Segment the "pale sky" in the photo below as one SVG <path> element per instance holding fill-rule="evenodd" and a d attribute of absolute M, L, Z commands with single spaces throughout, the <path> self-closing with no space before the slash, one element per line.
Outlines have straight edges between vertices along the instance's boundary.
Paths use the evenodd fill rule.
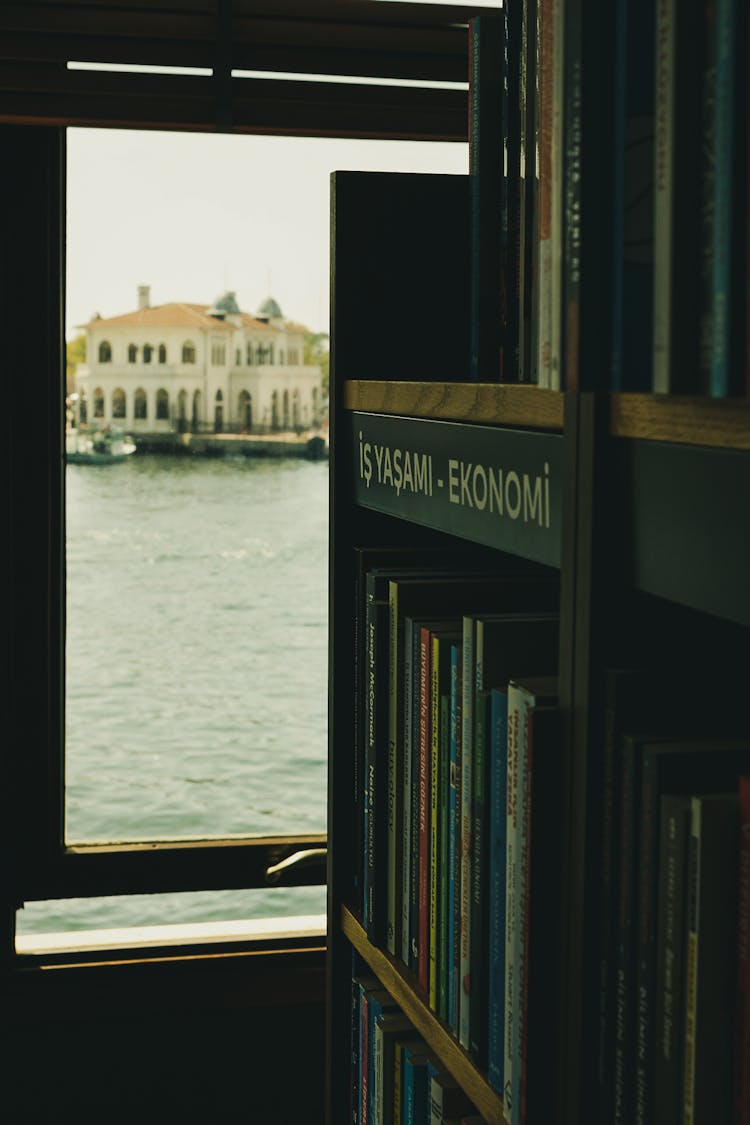
<path fill-rule="evenodd" d="M 316 331 L 328 331 L 329 241 L 329 173 L 335 169 L 466 173 L 469 155 L 465 144 L 357 141 L 108 130 L 69 129 L 68 133 L 67 312 L 68 337 L 97 311 L 105 318 L 135 309 L 137 285 L 151 285 L 151 304 L 185 301 L 209 304 L 225 290 L 235 290 L 240 308 L 253 313 L 269 294 L 275 297 L 286 316 Z"/>

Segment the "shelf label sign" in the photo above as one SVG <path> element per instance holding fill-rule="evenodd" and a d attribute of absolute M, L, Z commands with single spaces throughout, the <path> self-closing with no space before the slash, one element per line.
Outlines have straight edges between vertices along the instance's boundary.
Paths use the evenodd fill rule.
<path fill-rule="evenodd" d="M 560 564 L 561 491 L 560 487 L 562 435 L 469 424 L 432 421 L 355 412 L 351 415 L 356 504 L 556 567 Z"/>

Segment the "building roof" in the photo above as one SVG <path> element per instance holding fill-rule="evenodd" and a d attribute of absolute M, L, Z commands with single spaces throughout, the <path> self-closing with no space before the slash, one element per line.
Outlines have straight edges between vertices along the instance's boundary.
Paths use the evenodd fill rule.
<path fill-rule="evenodd" d="M 91 329 L 122 328 L 152 329 L 167 328 L 194 328 L 208 330 L 231 331 L 233 327 L 231 323 L 210 315 L 210 309 L 218 307 L 218 303 L 214 306 L 173 302 L 162 305 L 149 307 L 108 318 L 95 317 L 82 327 Z M 269 333 L 278 333 L 280 329 L 247 313 L 240 313 L 241 324 L 246 327 Z M 289 323 L 286 327 L 292 331 L 306 331 L 301 326 Z"/>
<path fill-rule="evenodd" d="M 260 307 L 257 315 L 275 319 L 282 319 L 283 315 L 279 305 L 274 298 L 269 296 Z"/>

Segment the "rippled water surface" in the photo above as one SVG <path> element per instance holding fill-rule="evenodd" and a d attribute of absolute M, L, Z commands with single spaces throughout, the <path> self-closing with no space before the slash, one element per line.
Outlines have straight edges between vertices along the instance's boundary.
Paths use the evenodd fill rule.
<path fill-rule="evenodd" d="M 327 463 L 292 460 L 180 458 L 136 455 L 121 465 L 67 467 L 66 834 L 69 841 L 316 831 L 325 830 L 326 712 Z M 238 915 L 221 896 L 179 896 L 192 920 Z M 275 898 L 281 910 L 323 909 L 320 891 L 256 892 L 257 903 Z M 24 911 L 27 929 L 63 925 L 65 912 L 52 904 Z M 84 903 L 75 926 L 106 924 L 100 904 Z M 133 921 L 170 921 L 155 899 L 152 907 Z M 113 924 L 126 924 L 130 907 L 124 899 Z"/>

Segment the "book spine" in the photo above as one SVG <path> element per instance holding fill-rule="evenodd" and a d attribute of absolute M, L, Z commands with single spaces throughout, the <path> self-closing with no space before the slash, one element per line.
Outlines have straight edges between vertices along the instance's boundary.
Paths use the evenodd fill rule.
<path fill-rule="evenodd" d="M 738 915 L 737 938 L 737 995 L 735 1029 L 734 1106 L 735 1125 L 750 1125 L 750 777 L 744 776 L 739 781 L 740 829 Z"/>
<path fill-rule="evenodd" d="M 398 582 L 389 582 L 389 696 L 387 782 L 387 889 L 386 948 L 394 957 L 400 947 L 401 892 L 401 804 L 402 788 L 400 774 L 401 767 L 400 738 L 402 726 L 401 704 L 403 667 L 403 623 L 399 621 L 398 606 Z"/>
<path fill-rule="evenodd" d="M 448 907 L 447 930 L 447 984 L 448 988 L 446 1021 L 455 1034 L 457 1029 L 456 1006 L 456 976 L 454 971 L 456 944 L 456 904 L 457 900 L 456 873 L 457 836 L 458 770 L 458 739 L 457 734 L 458 712 L 458 687 L 460 671 L 461 646 L 454 643 L 451 647 L 450 728 L 449 757 L 450 755 L 448 831 Z"/>
<path fill-rule="evenodd" d="M 521 695 L 515 685 L 510 685 L 508 692 L 506 846 L 506 914 L 505 937 L 505 1010 L 504 1043 L 504 1108 L 507 1120 L 514 1125 L 516 1120 L 514 1102 L 516 1079 L 516 1045 L 518 989 L 516 947 L 516 933 L 518 925 L 519 897 L 518 871 L 519 857 L 519 758 L 523 719 Z"/>
<path fill-rule="evenodd" d="M 538 201 L 538 340 L 537 381 L 540 387 L 552 388 L 552 167 L 553 101 L 555 74 L 554 66 L 555 0 L 539 0 L 538 15 L 538 36 L 539 66 L 537 72 L 539 96 L 539 178 Z"/>
<path fill-rule="evenodd" d="M 469 105 L 470 237 L 470 271 L 471 335 L 470 375 L 473 381 L 496 382 L 502 378 L 503 280 L 501 224 L 502 219 L 504 91 L 503 83 L 504 45 L 504 13 L 498 12 L 472 18 L 469 23 L 470 57 Z"/>
<path fill-rule="evenodd" d="M 470 922 L 471 880 L 472 774 L 474 667 L 474 627 L 471 617 L 465 617 L 463 627 L 461 770 L 461 835 L 460 908 L 459 1043 L 468 1049 L 470 1037 L 470 949 L 471 943 Z"/>
<path fill-rule="evenodd" d="M 430 838 L 430 742 L 429 733 L 430 679 L 430 657 L 429 630 L 422 628 L 420 632 L 420 716 L 419 739 L 420 752 L 419 763 L 419 884 L 418 955 L 418 982 L 427 996 L 429 987 L 429 932 Z"/>
<path fill-rule="evenodd" d="M 439 877 L 438 900 L 438 1013 L 441 1019 L 448 1023 L 448 964 L 449 896 L 448 886 L 450 869 L 449 862 L 449 817 L 450 759 L 449 755 L 450 705 L 449 695 L 441 693 L 440 700 L 440 745 L 439 760 L 440 768 L 438 792 L 438 834 L 439 856 L 438 871 Z"/>
<path fill-rule="evenodd" d="M 486 1069 L 487 1043 L 487 976 L 486 972 L 487 944 L 486 936 L 487 918 L 487 865 L 486 858 L 487 844 L 486 821 L 487 712 L 489 697 L 482 690 L 475 695 L 475 727 L 473 777 L 473 846 L 471 924 L 472 939 L 471 960 L 472 1002 L 470 1016 L 470 1049 L 480 1069 Z"/>
<path fill-rule="evenodd" d="M 564 42 L 565 0 L 552 0 L 552 11 L 551 24 L 553 28 L 552 57 L 552 118 L 551 123 L 550 210 L 550 389 L 560 390 L 562 385 L 563 355 L 562 312 L 563 306 L 562 275 L 564 234 L 562 221 L 563 211 L 564 155 L 563 115 L 564 97 Z"/>
<path fill-rule="evenodd" d="M 705 0 L 702 27 L 704 42 L 701 77 L 702 106 L 699 120 L 701 132 L 700 145 L 701 154 L 700 169 L 700 302 L 701 306 L 699 348 L 699 378 L 701 393 L 709 393 L 711 384 L 713 357 L 713 334 L 714 222 L 716 159 L 714 139 L 716 108 L 716 0 Z"/>
<path fill-rule="evenodd" d="M 617 806 L 615 802 L 617 741 L 614 694 L 617 689 L 613 677 L 607 685 L 607 699 L 604 712 L 604 732 L 602 764 L 601 839 L 599 938 L 600 961 L 599 976 L 598 1093 L 597 1100 L 599 1120 L 609 1121 L 612 1113 L 612 1067 L 614 1044 L 614 1021 L 615 929 L 613 919 L 616 907 L 615 892 L 615 848 L 618 835 Z"/>
<path fill-rule="evenodd" d="M 430 835 L 429 890 L 429 920 L 428 941 L 429 953 L 428 996 L 430 1008 L 435 1012 L 438 1007 L 438 887 L 439 873 L 438 822 L 439 814 L 438 797 L 440 762 L 439 758 L 440 740 L 439 715 L 439 673 L 440 645 L 439 638 L 432 636 L 430 642 L 430 767 L 429 775 L 430 811 L 429 831 Z"/>
<path fill-rule="evenodd" d="M 633 917 L 635 893 L 635 827 L 637 820 L 637 796 L 640 778 L 638 752 L 635 745 L 625 739 L 621 749 L 620 845 L 618 917 L 613 1087 L 614 1093 L 613 1118 L 615 1125 L 624 1125 L 632 1120 L 633 1066 Z"/>
<path fill-rule="evenodd" d="M 684 909 L 690 801 L 688 796 L 665 795 L 661 797 L 659 863 L 659 917 L 657 925 L 656 1026 L 654 1057 L 654 1116 L 659 1125 L 680 1125 L 682 1049 L 683 956 L 685 916 Z"/>
<path fill-rule="evenodd" d="M 675 104 L 674 88 L 675 74 L 675 0 L 656 0 L 655 119 L 654 260 L 653 355 L 653 392 L 667 394 L 670 389 L 672 293 L 673 183 L 674 120 Z"/>
<path fill-rule="evenodd" d="M 519 128 L 518 207 L 518 250 L 519 272 L 518 299 L 518 359 L 517 382 L 530 382 L 530 366 L 528 325 L 530 314 L 528 299 L 530 291 L 530 248 L 528 235 L 529 211 L 528 179 L 532 174 L 529 144 L 528 117 L 531 100 L 529 88 L 529 7 L 533 0 L 526 0 L 521 6 L 520 22 L 518 103 L 520 119 Z"/>
<path fill-rule="evenodd" d="M 362 987 L 360 991 L 360 1048 L 359 1052 L 360 1060 L 359 1107 L 359 1119 L 362 1125 L 371 1125 L 369 1113 L 369 1002 L 366 990 Z"/>
<path fill-rule="evenodd" d="M 404 622 L 404 640 L 403 644 L 404 660 L 403 753 L 402 833 L 402 891 L 401 914 L 401 959 L 407 967 L 410 962 L 410 939 L 411 863 L 412 853 L 411 844 L 412 822 L 412 762 L 413 698 L 412 619 L 407 617 Z"/>
<path fill-rule="evenodd" d="M 454 996 L 452 1029 L 457 1039 L 459 1031 L 459 1010 L 461 987 L 460 975 L 461 909 L 460 883 L 461 879 L 461 829 L 462 727 L 462 714 L 463 708 L 462 685 L 463 647 L 461 643 L 457 655 L 457 673 L 455 774 L 456 794 L 456 804 L 452 826 L 455 852 L 452 870 L 454 882 L 453 919 L 452 923 L 453 937 L 453 950 L 452 973 Z"/>
<path fill-rule="evenodd" d="M 394 1049 L 393 1088 L 393 1121 L 400 1124 L 403 1120 L 402 1099 L 403 1050 L 403 1045 L 397 1042 Z"/>
<path fill-rule="evenodd" d="M 420 826 L 421 781 L 420 774 L 421 750 L 420 736 L 421 716 L 421 641 L 419 628 L 415 625 L 412 632 L 412 673 L 413 687 L 412 691 L 411 734 L 412 745 L 411 756 L 411 770 L 412 782 L 410 794 L 411 806 L 410 868 L 409 873 L 409 931 L 410 935 L 409 968 L 414 975 L 418 975 L 419 919 L 419 901 L 420 871 L 419 864 L 421 831 Z"/>
<path fill-rule="evenodd" d="M 684 1038 L 683 1080 L 683 1125 L 693 1125 L 697 994 L 698 914 L 699 886 L 699 835 L 698 822 L 700 806 L 695 799 L 692 803 L 691 831 L 689 845 L 687 941 L 685 987 L 685 1015 Z"/>
<path fill-rule="evenodd" d="M 533 764 L 533 706 L 528 696 L 522 692 L 519 709 L 518 764 L 517 769 L 517 798 L 518 808 L 516 838 L 516 868 L 514 877 L 516 886 L 516 917 L 513 940 L 513 954 L 515 962 L 516 1013 L 514 1021 L 512 1125 L 522 1125 L 525 1121 L 524 1103 L 525 1099 L 525 1075 L 528 1057 L 527 1048 L 528 969 L 531 863 L 531 795 Z"/>
<path fill-rule="evenodd" d="M 497 1092 L 503 1094 L 504 1053 L 503 1043 L 505 966 L 505 924 L 507 765 L 507 732 L 508 710 L 507 693 L 496 689 L 491 692 L 489 818 L 489 931 L 488 935 L 489 973 L 488 1074 L 489 1082 Z"/>
<path fill-rule="evenodd" d="M 364 924 L 370 940 L 381 945 L 385 937 L 386 895 L 387 868 L 382 861 L 387 849 L 386 832 L 387 826 L 384 806 L 387 762 L 387 719 L 383 703 L 388 698 L 384 678 L 387 671 L 388 647 L 387 643 L 388 615 L 387 603 L 373 595 L 368 597 L 366 614 L 367 658 L 365 791 L 364 798 L 364 831 L 366 854 L 364 868 Z"/>
<path fill-rule="evenodd" d="M 654 992 L 655 921 L 658 871 L 655 861 L 658 847 L 658 810 L 656 806 L 657 769 L 655 755 L 646 749 L 642 761 L 638 851 L 639 855 L 637 908 L 638 916 L 636 971 L 637 992 L 635 1031 L 635 1125 L 647 1125 L 651 1121 L 653 1088 Z"/>
<path fill-rule="evenodd" d="M 580 316 L 581 266 L 582 154 L 582 27 L 583 21 L 582 0 L 566 0 L 564 59 L 564 129 L 565 145 L 563 210 L 564 218 L 564 323 L 563 327 L 564 349 L 564 369 L 562 383 L 566 390 L 578 390 L 580 385 L 580 345 L 579 336 Z"/>
<path fill-rule="evenodd" d="M 385 1125 L 383 1101 L 383 1029 L 380 1021 L 376 1020 L 374 1027 L 374 1056 L 373 1079 L 374 1106 L 373 1125 Z"/>
<path fill-rule="evenodd" d="M 735 0 L 716 0 L 716 38 L 717 56 L 714 134 L 715 164 L 713 220 L 712 366 L 710 391 L 713 396 L 727 396 L 731 391 L 730 368 L 731 352 L 730 341 L 731 277 L 732 199 L 734 108 L 734 64 Z"/>
<path fill-rule="evenodd" d="M 520 96 L 521 28 L 521 4 L 515 3 L 507 7 L 506 22 L 507 63 L 506 67 L 507 83 L 504 173 L 505 181 L 503 219 L 503 239 L 506 265 L 505 300 L 506 320 L 504 338 L 504 382 L 520 382 L 521 312 L 520 296 L 522 283 L 521 190 L 520 155 L 522 124 Z"/>
<path fill-rule="evenodd" d="M 360 991 L 359 982 L 353 978 L 351 991 L 350 1030 L 351 1065 L 350 1078 L 350 1103 L 349 1118 L 353 1125 L 359 1125 L 360 1050 Z"/>

